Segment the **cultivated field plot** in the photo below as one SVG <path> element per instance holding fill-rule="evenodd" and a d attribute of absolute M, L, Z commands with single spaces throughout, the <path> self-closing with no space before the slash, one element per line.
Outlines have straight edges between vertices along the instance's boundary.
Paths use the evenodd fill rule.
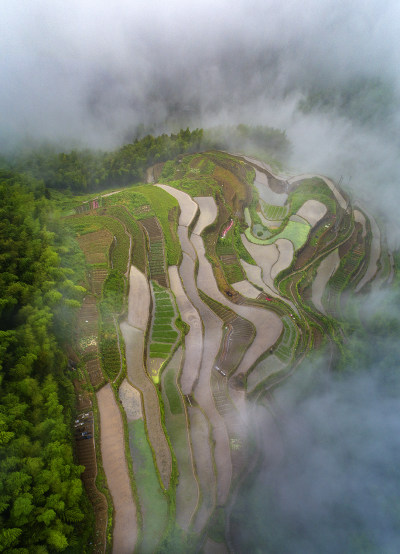
<path fill-rule="evenodd" d="M 259 297 L 261 291 L 255 287 L 247 280 L 243 280 L 234 284 L 233 283 L 233 288 L 243 296 L 253 299 L 255 299 Z"/>
<path fill-rule="evenodd" d="M 108 255 L 111 244 L 113 240 L 113 235 L 106 229 L 95 231 L 76 237 L 80 247 L 84 253 L 87 264 L 108 264 Z"/>
<path fill-rule="evenodd" d="M 214 222 L 218 214 L 218 209 L 214 197 L 195 197 L 195 200 L 198 205 L 200 209 L 200 215 L 198 220 L 193 230 L 193 234 L 201 235 L 204 229 L 210 225 Z"/>
<path fill-rule="evenodd" d="M 181 349 L 178 349 L 162 374 L 162 392 L 165 414 L 165 422 L 167 430 L 177 462 L 179 474 L 179 478 L 176 490 L 176 521 L 181 528 L 187 531 L 199 500 L 199 486 L 195 476 L 190 440 L 186 408 L 177 383 L 177 379 L 180 369 L 182 354 Z"/>
<path fill-rule="evenodd" d="M 299 334 L 298 328 L 290 316 L 285 316 L 282 318 L 283 328 L 283 335 L 278 346 L 275 350 L 275 354 L 280 360 L 286 364 L 289 363 L 292 358 L 293 357 Z"/>
<path fill-rule="evenodd" d="M 324 216 L 327 212 L 327 207 L 323 203 L 316 200 L 307 200 L 297 212 L 297 215 L 301 217 L 307 221 L 312 227 L 316 225 Z"/>
<path fill-rule="evenodd" d="M 199 290 L 201 299 L 208 305 L 225 324 L 223 340 L 214 365 L 215 370 L 228 377 L 233 373 L 239 364 L 244 354 L 254 340 L 255 330 L 251 323 L 223 305 L 210 298 Z"/>
<path fill-rule="evenodd" d="M 151 357 L 163 361 L 169 357 L 180 337 L 180 333 L 177 329 L 174 323 L 177 315 L 173 300 L 170 292 L 153 282 L 151 284 L 153 292 L 154 303 L 155 307 L 150 336 L 147 367 L 149 371 Z M 155 383 L 159 382 L 158 368 L 153 369 L 151 376 Z"/>
<path fill-rule="evenodd" d="M 272 280 L 274 280 L 280 272 L 289 267 L 292 262 L 294 253 L 294 248 L 292 242 L 286 239 L 277 239 L 275 243 L 279 251 L 279 257 L 276 263 L 272 267 L 270 272 Z"/>
<path fill-rule="evenodd" d="M 133 467 L 137 492 L 141 510 L 143 523 L 141 534 L 141 541 L 137 551 L 145 554 L 155 552 L 165 532 L 168 521 L 168 502 L 167 497 L 161 489 L 157 472 L 154 462 L 152 451 L 148 442 L 146 434 L 144 421 L 140 419 L 128 421 L 129 445 L 133 463 Z"/>
<path fill-rule="evenodd" d="M 288 206 L 278 206 L 266 203 L 261 199 L 260 203 L 263 214 L 267 220 L 278 221 L 283 220 L 288 214 Z"/>
<path fill-rule="evenodd" d="M 149 244 L 148 259 L 151 279 L 157 282 L 161 286 L 167 288 L 168 286 L 168 281 L 166 269 L 163 233 L 157 218 L 153 217 L 144 219 L 141 222 L 147 233 L 149 240 Z"/>
<path fill-rule="evenodd" d="M 131 326 L 126 322 L 122 322 L 121 329 L 125 343 L 127 373 L 129 382 L 142 393 L 144 410 L 147 427 L 147 431 L 152 447 L 154 451 L 158 469 L 163 484 L 166 490 L 169 486 L 172 464 L 171 454 L 161 423 L 161 415 L 158 395 L 154 386 L 143 366 L 144 336 L 144 332 Z"/>
<path fill-rule="evenodd" d="M 183 321 L 190 326 L 190 330 L 184 337 L 185 350 L 184 361 L 181 377 L 180 377 L 182 389 L 185 393 L 190 394 L 195 380 L 197 378 L 201 362 L 203 347 L 203 339 L 202 322 L 198 312 L 188 298 L 182 284 L 177 266 L 172 266 L 168 268 L 172 292 L 174 293 L 180 314 Z"/>
<path fill-rule="evenodd" d="M 132 552 L 136 544 L 138 533 L 136 514 L 136 507 L 133 497 L 125 455 L 124 433 L 121 415 L 110 385 L 108 384 L 96 394 L 100 417 L 101 447 L 103 465 L 107 480 L 108 487 L 113 498 L 114 510 L 113 551 L 124 553 Z"/>
<path fill-rule="evenodd" d="M 103 285 L 108 275 L 108 269 L 94 268 L 89 271 L 89 277 L 93 294 L 100 296 L 101 294 Z"/>

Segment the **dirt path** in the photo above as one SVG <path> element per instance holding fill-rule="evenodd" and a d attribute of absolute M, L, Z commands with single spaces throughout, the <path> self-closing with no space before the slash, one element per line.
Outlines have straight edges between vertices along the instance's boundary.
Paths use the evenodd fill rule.
<path fill-rule="evenodd" d="M 371 227 L 372 238 L 370 250 L 370 255 L 368 267 L 366 272 L 364 276 L 358 284 L 355 289 L 356 292 L 359 292 L 376 274 L 378 270 L 378 265 L 379 259 L 381 255 L 381 241 L 380 230 L 374 218 L 364 210 L 365 213 L 369 219 Z"/>
<path fill-rule="evenodd" d="M 183 288 L 177 266 L 170 266 L 168 270 L 171 287 L 171 289 L 175 296 L 180 314 L 182 318 L 190 327 L 189 333 L 185 336 L 185 357 L 180 380 L 183 395 L 190 394 L 193 388 L 194 383 L 198 377 L 201 362 L 203 347 L 202 323 L 199 314 L 192 304 L 189 300 Z"/>
<path fill-rule="evenodd" d="M 118 554 L 132 554 L 136 543 L 138 532 L 136 514 L 136 508 L 133 498 L 127 465 L 125 457 L 124 431 L 121 416 L 110 385 L 108 384 L 96 393 L 100 416 L 101 448 L 103 465 L 109 489 L 112 496 L 115 510 L 113 536 L 113 553 Z"/>
<path fill-rule="evenodd" d="M 128 324 L 141 330 L 146 331 L 150 308 L 150 291 L 148 281 L 145 275 L 134 266 L 132 265 L 130 269 L 129 282 L 130 286 L 128 300 Z"/>
<path fill-rule="evenodd" d="M 312 284 L 312 301 L 317 310 L 326 315 L 326 311 L 322 303 L 322 298 L 326 285 L 339 266 L 340 260 L 338 249 L 334 249 L 326 258 L 325 257 L 318 267 L 316 276 Z"/>
<path fill-rule="evenodd" d="M 195 199 L 200 209 L 200 215 L 198 220 L 193 231 L 196 234 L 200 235 L 207 226 L 214 222 L 218 214 L 218 210 L 217 206 L 213 197 L 196 197 Z"/>

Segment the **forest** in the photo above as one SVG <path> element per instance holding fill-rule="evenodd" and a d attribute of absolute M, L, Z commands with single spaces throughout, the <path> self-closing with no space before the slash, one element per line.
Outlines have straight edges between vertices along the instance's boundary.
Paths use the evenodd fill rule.
<path fill-rule="evenodd" d="M 72 443 L 72 423 L 74 403 L 74 394 L 63 347 L 72 329 L 74 317 L 84 289 L 74 284 L 75 274 L 73 268 L 77 254 L 60 223 L 53 218 L 43 185 L 25 176 L 3 171 L 0 175 L 0 381 L 0 551 L 23 553 L 57 551 L 70 547 L 70 551 L 80 552 L 79 545 L 86 533 L 83 520 L 91 516 L 80 478 L 83 468 L 75 464 Z"/>
<path fill-rule="evenodd" d="M 111 152 L 96 151 L 87 149 L 58 152 L 52 145 L 44 145 L 33 149 L 19 150 L 11 155 L 0 157 L 0 167 L 25 173 L 34 178 L 42 180 L 46 187 L 77 192 L 93 191 L 113 187 L 124 186 L 145 180 L 146 168 L 153 164 L 173 159 L 180 154 L 191 153 L 209 149 L 243 148 L 246 143 L 249 152 L 265 151 L 278 158 L 285 156 L 289 150 L 289 142 L 284 131 L 264 126 L 252 127 L 244 125 L 233 127 L 221 127 L 210 129 L 181 130 L 175 134 L 164 134 L 155 137 L 149 134 Z"/>

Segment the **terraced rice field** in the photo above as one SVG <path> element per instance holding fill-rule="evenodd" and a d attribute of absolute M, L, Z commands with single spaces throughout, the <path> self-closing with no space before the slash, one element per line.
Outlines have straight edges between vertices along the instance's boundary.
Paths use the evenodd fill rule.
<path fill-rule="evenodd" d="M 170 292 L 153 282 L 152 286 L 154 302 L 154 312 L 149 342 L 149 346 L 147 367 L 151 376 L 155 383 L 159 383 L 159 371 L 161 363 L 169 357 L 180 337 L 180 333 L 177 329 L 174 322 L 177 316 L 173 300 Z"/>
<path fill-rule="evenodd" d="M 390 258 L 370 217 L 355 209 L 355 232 L 336 247 L 333 231 L 324 243 L 326 250 L 317 258 L 326 222 L 333 228 L 337 209 L 339 221 L 349 201 L 331 181 L 312 178 L 279 179 L 266 164 L 255 164 L 255 185 L 259 188 L 261 209 L 244 185 L 243 177 L 251 179 L 252 171 L 243 159 L 234 161 L 223 152 L 182 156 L 173 165 L 174 180 L 181 171 L 185 179 L 172 181 L 171 185 L 137 186 L 104 199 L 106 212 L 88 213 L 69 218 L 87 258 L 89 290 L 78 316 L 77 342 L 91 382 L 96 389 L 101 421 L 101 445 L 108 486 L 114 501 L 114 552 L 164 552 L 183 539 L 176 551 L 228 552 L 228 545 L 216 542 L 229 526 L 228 496 L 257 459 L 248 440 L 247 420 L 251 417 L 247 394 L 256 402 L 268 403 L 271 387 L 291 374 L 314 341 L 321 314 L 310 315 L 310 308 L 295 295 L 304 289 L 318 310 L 335 315 L 340 313 L 341 292 L 351 286 L 360 290 L 373 279 L 381 259 L 381 281 L 390 277 Z M 112 322 L 118 342 L 118 377 L 110 369 L 116 362 L 103 356 L 103 373 L 99 361 L 99 314 L 96 301 L 105 299 L 110 268 L 117 268 L 123 283 L 111 298 L 127 307 L 119 336 L 117 317 L 101 322 Z M 98 521 L 105 521 L 105 506 L 94 486 L 94 441 L 80 441 L 88 444 L 78 446 L 78 458 L 86 464 L 85 476 L 91 501 L 99 502 Z M 136 497 L 132 493 L 127 461 L 131 461 Z M 282 231 L 272 234 L 282 220 L 288 221 Z M 205 180 L 207 197 L 201 196 L 201 178 Z M 243 212 L 249 228 L 243 236 Z M 122 425 L 120 407 L 125 411 L 125 429 Z M 269 305 L 265 297 L 282 299 Z M 129 269 L 129 289 L 123 279 Z M 129 290 L 127 301 L 117 300 Z M 184 190 L 199 194 L 193 199 Z M 120 388 L 115 396 L 111 383 Z"/>
<path fill-rule="evenodd" d="M 179 474 L 179 479 L 176 491 L 176 521 L 181 528 L 188 531 L 199 501 L 199 485 L 196 476 L 188 426 L 188 416 L 185 403 L 177 381 L 182 361 L 182 352 L 179 348 L 168 365 L 162 376 L 162 391 L 165 413 L 165 421 L 167 430 L 177 462 Z"/>
<path fill-rule="evenodd" d="M 296 325 L 293 320 L 290 316 L 286 316 L 282 318 L 283 326 L 283 333 L 282 337 L 278 346 L 275 350 L 275 355 L 283 362 L 287 364 L 293 357 L 298 338 L 298 330 Z"/>
<path fill-rule="evenodd" d="M 145 554 L 156 551 L 157 548 L 165 532 L 168 521 L 168 503 L 167 498 L 160 486 L 157 470 L 154 464 L 152 451 L 147 439 L 145 425 L 143 419 L 138 419 L 133 421 L 128 422 L 129 442 L 129 446 L 132 458 L 135 480 L 140 507 L 142 515 L 143 525 L 141 531 L 141 541 L 137 548 L 138 552 Z"/>
<path fill-rule="evenodd" d="M 161 286 L 167 288 L 168 286 L 168 281 L 166 269 L 164 245 L 162 230 L 156 217 L 154 217 L 141 220 L 141 223 L 145 229 L 149 240 L 149 244 L 148 259 L 151 279 L 157 282 Z"/>

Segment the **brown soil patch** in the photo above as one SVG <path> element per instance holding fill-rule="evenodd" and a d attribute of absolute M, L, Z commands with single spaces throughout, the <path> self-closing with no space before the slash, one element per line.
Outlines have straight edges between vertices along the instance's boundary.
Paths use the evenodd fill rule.
<path fill-rule="evenodd" d="M 124 430 L 120 412 L 116 402 L 110 385 L 108 384 L 97 393 L 97 399 L 100 417 L 101 447 L 103 465 L 109 489 L 113 499 L 114 508 L 113 550 L 114 554 L 132 554 L 136 543 L 138 533 L 136 507 L 133 498 L 127 464 L 125 456 Z"/>
<path fill-rule="evenodd" d="M 108 263 L 108 252 L 112 242 L 113 238 L 112 234 L 107 230 L 100 230 L 89 233 L 77 237 L 77 240 L 85 256 L 87 263 L 91 264 L 104 263 Z"/>

